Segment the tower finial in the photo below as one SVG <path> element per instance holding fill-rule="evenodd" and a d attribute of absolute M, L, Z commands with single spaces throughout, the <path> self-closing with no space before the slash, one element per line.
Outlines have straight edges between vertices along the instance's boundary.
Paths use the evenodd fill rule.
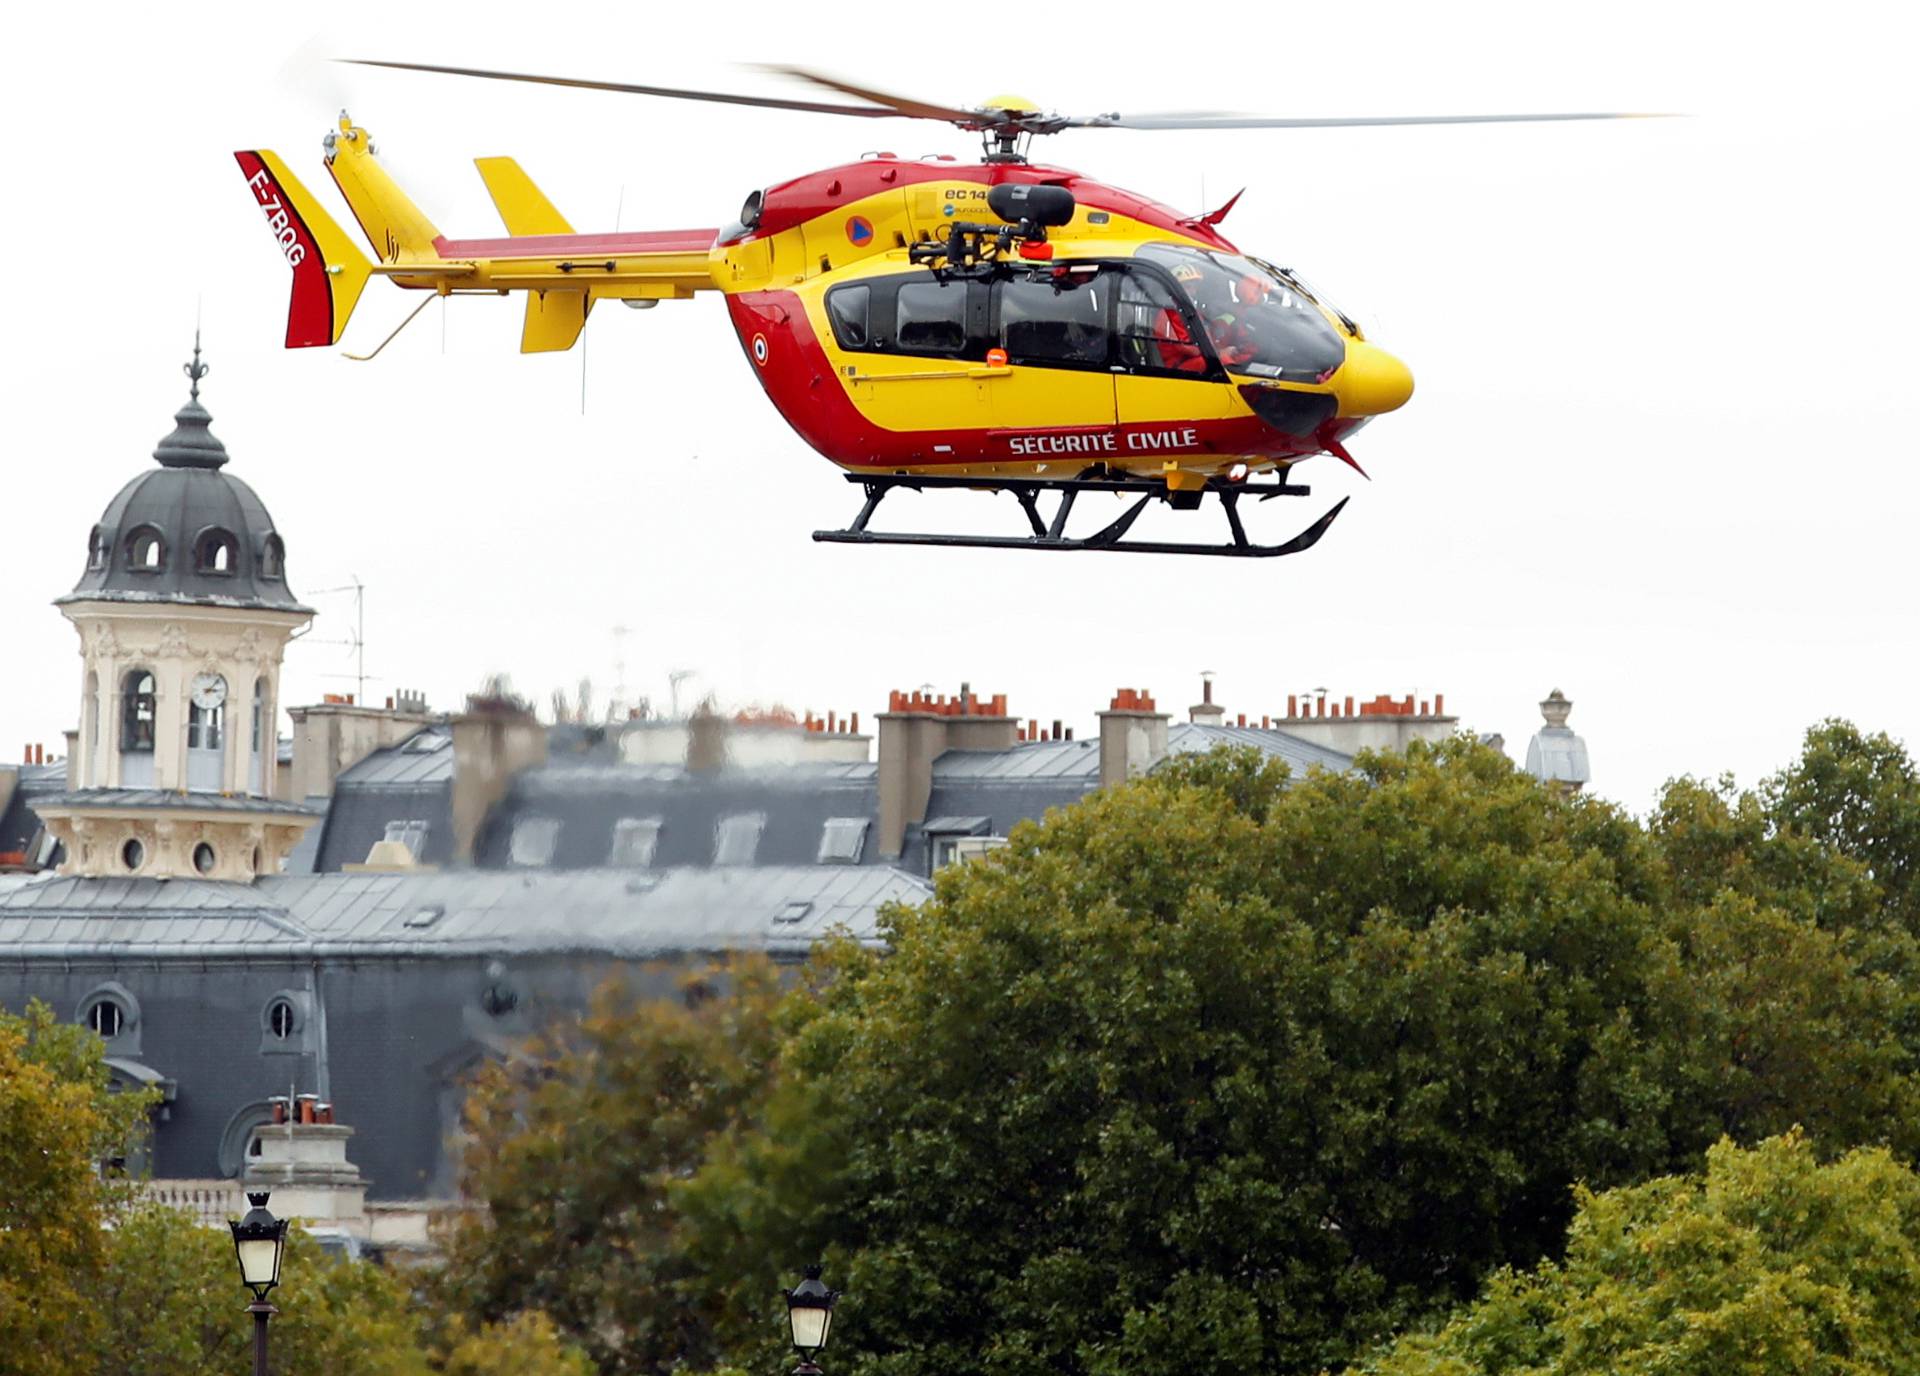
<path fill-rule="evenodd" d="M 183 365 L 183 371 L 190 380 L 190 399 L 197 403 L 199 381 L 210 373 L 210 366 L 201 361 L 201 351 L 200 330 L 196 325 L 192 362 Z"/>

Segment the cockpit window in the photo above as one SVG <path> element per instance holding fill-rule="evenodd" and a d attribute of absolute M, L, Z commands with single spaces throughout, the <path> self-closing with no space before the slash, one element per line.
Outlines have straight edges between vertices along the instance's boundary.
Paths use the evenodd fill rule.
<path fill-rule="evenodd" d="M 1166 245 L 1148 245 L 1138 255 L 1167 269 L 1190 301 L 1222 364 L 1231 372 L 1297 381 L 1318 381 L 1345 361 L 1343 340 L 1298 283 L 1253 260 L 1235 254 Z"/>

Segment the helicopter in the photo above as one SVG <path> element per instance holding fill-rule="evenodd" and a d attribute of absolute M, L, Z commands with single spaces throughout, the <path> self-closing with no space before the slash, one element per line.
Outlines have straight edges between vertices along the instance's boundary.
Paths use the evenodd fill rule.
<path fill-rule="evenodd" d="M 750 367 L 786 423 L 864 491 L 864 505 L 846 528 L 813 532 L 821 542 L 1275 557 L 1311 549 L 1346 505 L 1345 498 L 1288 541 L 1258 544 L 1247 535 L 1239 503 L 1311 495 L 1291 474 L 1300 461 L 1328 454 L 1364 473 L 1345 445 L 1364 424 L 1405 404 L 1414 390 L 1410 370 L 1293 270 L 1241 251 L 1218 228 L 1240 198 L 1195 215 L 1029 157 L 1032 139 L 1072 128 L 1203 130 L 1631 119 L 1611 113 L 1318 118 L 1193 114 L 1064 116 L 1009 95 L 970 108 L 929 103 L 794 67 L 773 68 L 841 99 L 755 96 L 428 64 L 355 59 L 356 65 L 857 117 L 938 120 L 982 136 L 979 162 L 878 153 L 752 191 L 731 223 L 715 228 L 580 235 L 511 157 L 475 159 L 508 237 L 445 237 L 381 167 L 371 136 L 344 113 L 324 141 L 324 164 L 379 261 L 368 260 L 277 154 L 263 148 L 234 154 L 293 277 L 286 346 L 335 345 L 371 277 L 441 296 L 526 292 L 521 352 L 570 350 L 595 304 L 613 299 L 635 309 L 720 292 Z M 1029 528 L 1013 536 L 874 530 L 871 519 L 891 492 L 956 488 L 1011 493 Z M 1216 542 L 1140 540 L 1128 534 L 1150 502 L 1193 511 L 1210 495 L 1224 511 L 1228 537 Z M 1116 517 L 1082 536 L 1067 533 L 1076 500 L 1091 493 L 1129 497 Z"/>

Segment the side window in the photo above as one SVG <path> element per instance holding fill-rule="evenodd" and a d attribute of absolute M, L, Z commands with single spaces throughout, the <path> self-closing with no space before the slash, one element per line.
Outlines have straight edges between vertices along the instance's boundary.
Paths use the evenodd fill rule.
<path fill-rule="evenodd" d="M 868 320 L 872 293 L 869 286 L 861 284 L 837 288 L 828 294 L 826 303 L 833 330 L 841 348 L 865 350 L 870 344 Z"/>
<path fill-rule="evenodd" d="M 1108 272 L 1064 272 L 1057 269 L 1050 272 L 1012 277 L 995 283 L 996 339 L 1013 363 L 1046 366 L 1107 367 L 1109 297 L 1115 274 Z"/>
<path fill-rule="evenodd" d="M 1132 371 L 1201 376 L 1211 369 L 1199 342 L 1199 333 L 1169 287 L 1157 277 L 1145 271 L 1130 270 L 1125 273 L 1118 294 L 1116 331 L 1120 362 Z"/>
<path fill-rule="evenodd" d="M 967 285 L 961 281 L 904 282 L 897 289 L 895 316 L 895 345 L 900 352 L 960 357 L 967 352 Z"/>

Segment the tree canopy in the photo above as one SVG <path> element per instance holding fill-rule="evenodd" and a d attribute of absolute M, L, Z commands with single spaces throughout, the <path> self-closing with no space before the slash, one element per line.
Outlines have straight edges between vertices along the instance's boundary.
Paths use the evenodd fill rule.
<path fill-rule="evenodd" d="M 1822 1150 L 1920 1147 L 1912 900 L 1920 834 L 1912 767 L 1893 743 L 1829 722 L 1810 733 L 1803 759 L 1754 791 L 1677 779 L 1644 824 L 1598 800 L 1555 794 L 1469 739 L 1360 758 L 1351 773 L 1296 778 L 1250 751 L 1186 759 L 1016 830 L 1007 849 L 943 872 L 929 903 L 890 914 L 885 956 L 847 945 L 822 955 L 781 1007 L 764 981 L 692 1010 L 611 1002 L 525 1065 L 494 1072 L 475 1102 L 469 1185 L 495 1207 L 455 1248 L 448 1293 L 483 1320 L 541 1307 L 613 1372 L 777 1362 L 778 1283 L 819 1255 L 846 1292 L 835 1362 L 864 1376 L 1166 1376 L 1199 1363 L 1292 1374 L 1339 1366 L 1397 1332 L 1436 1323 L 1504 1268 L 1531 1268 L 1561 1256 L 1579 1197 L 1685 1172 L 1723 1135 L 1748 1144 L 1801 1126 Z"/>
<path fill-rule="evenodd" d="M 1582 1189 L 1563 1261 L 1494 1275 L 1481 1298 L 1432 1337 L 1410 1337 L 1349 1376 L 1614 1376 L 1621 1372 L 1666 1376 L 1875 1376 L 1920 1368 L 1920 1179 L 1883 1149 L 1861 1149 L 1822 1165 L 1808 1140 L 1796 1132 L 1742 1150 L 1727 1139 L 1708 1152 L 1705 1174 L 1669 1177 L 1597 1194 Z"/>

